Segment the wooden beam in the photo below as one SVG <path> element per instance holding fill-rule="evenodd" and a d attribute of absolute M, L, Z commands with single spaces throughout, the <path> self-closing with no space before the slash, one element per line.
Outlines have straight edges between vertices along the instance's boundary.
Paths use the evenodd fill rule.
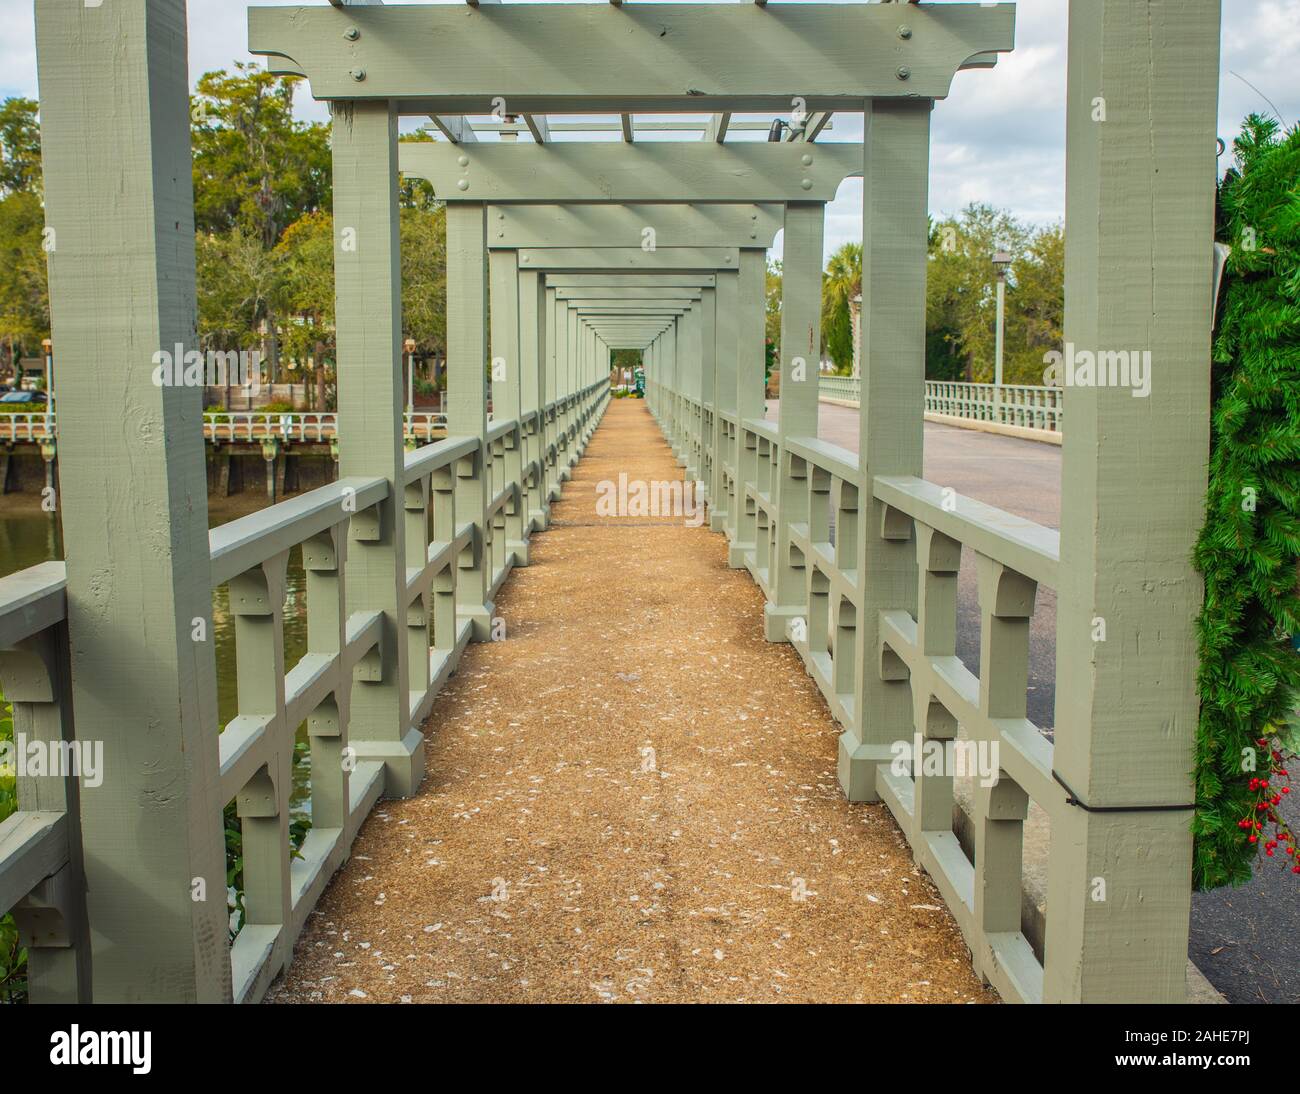
<path fill-rule="evenodd" d="M 546 115 L 536 115 L 525 113 L 523 118 L 536 143 L 540 145 L 548 143 L 549 133 Z"/>
<path fill-rule="evenodd" d="M 656 204 L 599 205 L 585 204 L 527 204 L 523 205 L 491 205 L 488 209 L 488 247 L 493 248 L 545 247 L 559 241 L 567 246 L 622 247 L 735 246 L 770 247 L 783 222 L 783 210 L 779 205 L 739 204 L 668 205 Z"/>
<path fill-rule="evenodd" d="M 519 250 L 520 269 L 611 271 L 666 270 L 679 271 L 733 269 L 738 268 L 740 251 L 736 248 L 675 248 L 649 252 L 636 248 L 529 248 Z"/>
<path fill-rule="evenodd" d="M 565 288 L 641 287 L 664 288 L 696 288 L 713 287 L 716 283 L 717 274 L 701 272 L 686 273 L 672 272 L 657 273 L 652 271 L 625 273 L 614 271 L 602 273 L 573 273 L 561 271 L 550 271 L 545 274 L 545 282 L 548 289 L 557 292 Z"/>
<path fill-rule="evenodd" d="M 812 115 L 804 131 L 804 140 L 809 143 L 814 142 L 819 134 L 830 124 L 833 113 L 832 111 L 821 111 Z"/>
<path fill-rule="evenodd" d="M 402 142 L 400 150 L 401 171 L 407 176 L 429 180 L 439 198 L 448 201 L 629 203 L 662 201 L 667 194 L 677 201 L 726 204 L 832 200 L 843 179 L 862 172 L 862 144 L 821 144 L 813 153 L 803 144 L 744 142 L 720 145 L 710 142 L 657 142 L 632 145 L 594 142 L 551 143 L 542 149 L 496 143 L 454 147 L 440 142 Z"/>
<path fill-rule="evenodd" d="M 634 140 L 634 124 L 631 114 L 625 113 L 620 115 L 620 123 L 624 142 L 631 144 Z"/>
<path fill-rule="evenodd" d="M 615 10 L 608 4 L 538 5 L 505 3 L 485 19 L 467 18 L 461 5 L 383 6 L 356 10 L 351 16 L 361 35 L 354 42 L 340 34 L 337 12 L 321 7 L 251 7 L 248 12 L 250 52 L 266 55 L 272 74 L 307 76 L 316 99 L 391 99 L 400 113 L 489 114 L 494 100 L 504 96 L 512 113 L 761 111 L 787 109 L 793 96 L 805 98 L 808 109 L 860 109 L 864 98 L 945 98 L 954 75 L 974 57 L 1009 51 L 1013 45 L 1015 5 L 970 3 L 923 6 L 909 14 L 910 38 L 899 38 L 897 13 L 880 4 L 783 4 L 777 19 L 752 4 L 631 5 Z M 572 64 L 573 43 L 582 43 L 586 64 Z"/>
<path fill-rule="evenodd" d="M 432 115 L 431 120 L 433 125 L 453 144 L 469 143 L 476 143 L 477 139 L 474 129 L 467 118 L 463 116 L 454 116 Z"/>

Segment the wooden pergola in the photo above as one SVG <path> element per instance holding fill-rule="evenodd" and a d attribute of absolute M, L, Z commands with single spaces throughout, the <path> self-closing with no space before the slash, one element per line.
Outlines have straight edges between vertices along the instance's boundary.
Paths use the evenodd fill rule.
<path fill-rule="evenodd" d="M 1069 33 L 1066 340 L 1084 347 L 1150 349 L 1158 369 L 1150 400 L 1107 387 L 1071 391 L 1060 534 L 960 497 L 922 476 L 930 113 L 961 70 L 990 68 L 1013 44 L 1014 4 L 467 4 L 250 8 L 249 49 L 331 105 L 341 480 L 208 534 L 198 393 L 151 383 L 153 354 L 197 337 L 184 0 L 99 5 L 36 0 L 53 323 L 61 351 L 60 419 L 66 570 L 29 576 L 22 595 L 0 596 L 0 673 L 19 720 L 47 735 L 103 740 L 115 774 L 94 793 L 43 790 L 23 844 L 0 850 L 0 909 L 59 926 L 31 949 L 33 998 L 256 1000 L 289 960 L 299 929 L 377 798 L 413 794 L 425 772 L 421 724 L 467 641 L 490 639 L 497 590 L 527 551 L 608 401 L 609 349 L 644 350 L 649 404 L 689 475 L 705 482 L 711 525 L 766 593 L 765 636 L 794 645 L 840 723 L 839 782 L 851 800 L 886 802 L 965 934 L 978 971 L 1010 1001 L 1172 1001 L 1184 998 L 1190 892 L 1189 775 L 1197 709 L 1193 623 L 1201 594 L 1189 561 L 1205 487 L 1219 0 L 1071 0 Z M 408 453 L 403 431 L 398 173 L 427 179 L 447 206 L 448 439 Z M 858 456 L 817 439 L 824 207 L 847 176 L 863 176 L 862 402 Z M 912 737 L 998 744 L 1000 780 L 974 792 L 969 855 L 953 830 L 953 779 L 891 762 Z M 1057 590 L 1057 712 L 1052 744 L 1024 716 L 1029 629 L 1040 584 Z M 1031 801 L 1050 818 L 1049 915 L 1040 953 L 1022 930 L 1022 836 Z M 784 237 L 779 422 L 763 421 L 765 254 L 779 228 Z M 228 582 L 239 647 L 239 718 L 217 728 L 211 592 Z M 285 674 L 281 644 L 284 559 L 301 543 L 308 576 L 310 662 Z M 289 751 L 302 719 L 313 735 L 315 824 L 298 860 L 288 854 Z M 244 834 L 248 926 L 227 945 L 222 806 L 237 800 Z M 978 676 L 955 657 L 956 585 L 963 549 L 977 560 L 982 628 Z M 863 116 L 862 143 L 831 143 L 835 113 Z M 398 143 L 402 116 L 426 118 L 437 141 Z M 24 689 L 13 666 L 40 667 Z"/>

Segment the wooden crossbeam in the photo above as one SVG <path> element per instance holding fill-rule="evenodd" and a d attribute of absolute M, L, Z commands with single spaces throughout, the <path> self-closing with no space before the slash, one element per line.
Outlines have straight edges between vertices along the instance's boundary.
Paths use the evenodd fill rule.
<path fill-rule="evenodd" d="M 751 4 L 700 3 L 661 5 L 562 4 L 494 4 L 491 18 L 465 18 L 463 5 L 358 6 L 350 15 L 360 35 L 354 41 L 342 36 L 336 11 L 298 5 L 249 8 L 249 51 L 268 56 L 272 74 L 306 76 L 316 99 L 384 99 L 404 114 L 490 114 L 493 101 L 505 98 L 509 113 L 650 113 L 786 110 L 793 96 L 802 96 L 810 110 L 859 109 L 867 98 L 946 98 L 955 72 L 1013 48 L 1015 4 L 964 3 L 922 5 L 908 15 L 907 37 L 901 37 L 897 12 L 882 4 L 780 4 L 775 17 Z M 582 43 L 584 64 L 573 64 L 573 43 Z"/>
<path fill-rule="evenodd" d="M 544 115 L 526 114 L 522 115 L 526 125 L 537 144 L 546 144 L 549 139 L 549 129 L 547 119 Z"/>
<path fill-rule="evenodd" d="M 517 144 L 485 143 L 455 147 L 441 142 L 401 142 L 399 153 L 402 174 L 429 180 L 439 198 L 451 202 L 590 202 L 606 204 L 662 202 L 667 194 L 680 203 L 743 203 L 822 202 L 832 200 L 843 179 L 863 172 L 863 145 L 856 143 L 822 144 L 811 154 L 805 146 L 784 143 L 738 142 L 723 145 L 694 141 L 639 143 L 560 142 L 547 145 L 544 151 Z"/>
<path fill-rule="evenodd" d="M 477 138 L 474 130 L 468 119 L 462 116 L 431 115 L 432 124 L 453 144 L 470 143 L 476 142 Z"/>

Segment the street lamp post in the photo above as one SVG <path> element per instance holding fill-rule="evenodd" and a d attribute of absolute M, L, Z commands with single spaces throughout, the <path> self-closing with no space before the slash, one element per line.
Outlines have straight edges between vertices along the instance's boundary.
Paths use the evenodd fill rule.
<path fill-rule="evenodd" d="M 996 275 L 996 326 L 995 349 L 994 404 L 994 420 L 1001 422 L 1001 412 L 1003 373 L 1005 310 L 1005 293 L 1007 272 L 1012 260 L 1011 254 L 1004 251 L 997 251 L 992 257 Z"/>
<path fill-rule="evenodd" d="M 52 339 L 46 338 L 41 341 L 45 359 L 45 384 L 47 399 L 47 404 L 52 410 L 54 397 L 53 378 L 53 368 Z"/>

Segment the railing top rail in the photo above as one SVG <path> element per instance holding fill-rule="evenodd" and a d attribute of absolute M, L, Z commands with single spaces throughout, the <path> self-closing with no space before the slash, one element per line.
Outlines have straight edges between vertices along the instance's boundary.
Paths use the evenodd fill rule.
<path fill-rule="evenodd" d="M 518 427 L 519 423 L 518 419 L 501 419 L 503 420 L 493 421 L 489 426 L 486 433 L 486 439 L 490 442 L 498 439 Z"/>
<path fill-rule="evenodd" d="M 955 500 L 936 484 L 910 476 L 875 477 L 872 489 L 876 498 L 971 548 L 1050 588 L 1058 587 L 1060 533 L 966 496 L 958 495 Z"/>
<path fill-rule="evenodd" d="M 446 437 L 432 444 L 405 453 L 404 486 L 433 471 L 450 464 L 462 457 L 472 453 L 478 448 L 478 440 L 474 437 Z"/>
<path fill-rule="evenodd" d="M 856 483 L 860 477 L 861 471 L 857 454 L 849 450 L 816 438 L 800 438 L 786 438 L 785 445 L 789 452 L 800 457 L 843 480 Z"/>
<path fill-rule="evenodd" d="M 765 437 L 773 442 L 777 442 L 779 438 L 779 432 L 777 423 L 761 419 L 746 419 L 741 423 L 742 427 Z"/>
<path fill-rule="evenodd" d="M 0 579 L 0 648 L 9 648 L 66 618 L 66 588 L 65 565 L 62 561 L 52 561 L 37 564 Z"/>
<path fill-rule="evenodd" d="M 388 493 L 387 479 L 353 477 L 342 479 L 212 529 L 209 534 L 212 585 L 220 585 L 336 524 L 384 499 Z"/>

